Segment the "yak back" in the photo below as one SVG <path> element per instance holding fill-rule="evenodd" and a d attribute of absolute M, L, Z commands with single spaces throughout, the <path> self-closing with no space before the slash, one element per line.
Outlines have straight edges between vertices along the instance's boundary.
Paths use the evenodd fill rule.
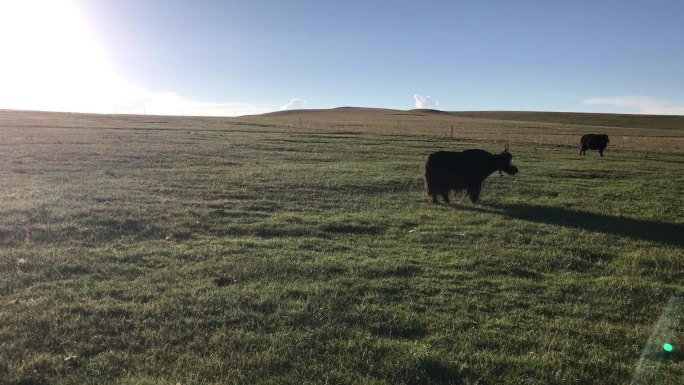
<path fill-rule="evenodd" d="M 445 151 L 440 151 L 433 153 L 429 156 L 425 167 L 427 176 L 434 175 L 440 175 L 458 179 L 464 181 L 484 180 L 488 176 L 497 170 L 496 160 L 497 156 L 481 149 L 468 149 L 461 152 Z"/>
<path fill-rule="evenodd" d="M 586 134 L 581 137 L 581 145 L 590 149 L 605 148 L 609 142 L 609 137 L 605 134 Z"/>

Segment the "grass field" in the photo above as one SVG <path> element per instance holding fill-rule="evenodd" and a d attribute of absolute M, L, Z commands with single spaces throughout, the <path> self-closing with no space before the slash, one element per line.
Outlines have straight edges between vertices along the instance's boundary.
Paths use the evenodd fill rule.
<path fill-rule="evenodd" d="M 0 384 L 630 384 L 676 384 L 684 377 L 684 117 L 534 113 L 449 113 L 346 108 L 326 111 L 301 111 L 240 118 L 209 118 L 93 115 L 0 111 Z M 498 153 L 507 143 L 521 172 L 514 177 L 493 174 L 485 183 L 480 205 L 456 198 L 450 206 L 428 204 L 423 192 L 422 167 L 428 154 L 439 149 L 481 148 Z M 612 140 L 603 159 L 594 151 L 578 156 L 579 133 L 608 133 Z M 676 347 L 672 353 L 662 351 L 665 341 Z"/>

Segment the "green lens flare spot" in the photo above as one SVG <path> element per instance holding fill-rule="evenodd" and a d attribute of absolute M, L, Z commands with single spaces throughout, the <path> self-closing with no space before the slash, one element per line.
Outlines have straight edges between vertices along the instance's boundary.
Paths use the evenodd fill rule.
<path fill-rule="evenodd" d="M 663 350 L 667 352 L 672 352 L 674 349 L 672 345 L 668 343 L 664 343 L 666 344 L 663 344 Z"/>

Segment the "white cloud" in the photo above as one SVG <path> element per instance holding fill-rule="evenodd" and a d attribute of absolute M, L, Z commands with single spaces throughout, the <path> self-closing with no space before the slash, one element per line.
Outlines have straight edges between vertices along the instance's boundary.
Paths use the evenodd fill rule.
<path fill-rule="evenodd" d="M 418 109 L 437 109 L 437 108 L 439 104 L 440 103 L 433 99 L 429 96 L 425 96 L 417 95 L 418 94 L 414 95 L 415 103 L 415 107 Z"/>
<path fill-rule="evenodd" d="M 165 115 L 208 116 L 237 116 L 270 112 L 275 110 L 272 106 L 233 102 L 227 102 L 223 103 L 192 100 L 183 97 L 174 92 L 152 92 L 136 86 L 130 85 L 125 87 L 117 97 L 115 104 L 117 113 Z"/>
<path fill-rule="evenodd" d="M 0 88 L 0 108 L 8 109 L 56 111 L 72 112 L 165 115 L 206 116 L 236 116 L 258 114 L 275 111 L 273 106 L 236 102 L 214 102 L 191 100 L 184 97 L 175 92 L 162 92 L 150 91 L 140 86 L 113 79 L 108 81 L 95 83 L 90 85 L 74 82 L 70 84 L 44 83 L 39 86 L 32 87 L 25 83 L 23 87 L 5 88 Z"/>
<path fill-rule="evenodd" d="M 684 115 L 684 105 L 669 102 L 642 96 L 628 96 L 624 97 L 598 98 L 585 99 L 581 102 L 586 105 L 598 105 L 618 107 L 625 109 L 632 113 L 660 115 Z"/>
<path fill-rule="evenodd" d="M 279 109 L 284 110 L 293 110 L 300 109 L 304 108 L 307 103 L 307 101 L 303 99 L 293 98 L 290 102 L 284 105 Z"/>

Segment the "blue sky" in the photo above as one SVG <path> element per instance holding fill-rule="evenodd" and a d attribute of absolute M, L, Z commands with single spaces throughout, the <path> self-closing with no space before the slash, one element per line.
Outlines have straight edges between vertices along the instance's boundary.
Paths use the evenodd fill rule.
<path fill-rule="evenodd" d="M 567 111 L 684 114 L 684 2 L 679 0 L 567 1 L 395 1 L 153 0 L 3 0 L 0 5 L 1 40 L 10 63 L 0 63 L 0 81 L 11 85 L 0 89 L 0 107 L 105 112 L 228 115 L 265 112 L 288 108 L 322 108 L 356 106 L 408 109 L 422 107 L 453 111 L 492 110 Z"/>

